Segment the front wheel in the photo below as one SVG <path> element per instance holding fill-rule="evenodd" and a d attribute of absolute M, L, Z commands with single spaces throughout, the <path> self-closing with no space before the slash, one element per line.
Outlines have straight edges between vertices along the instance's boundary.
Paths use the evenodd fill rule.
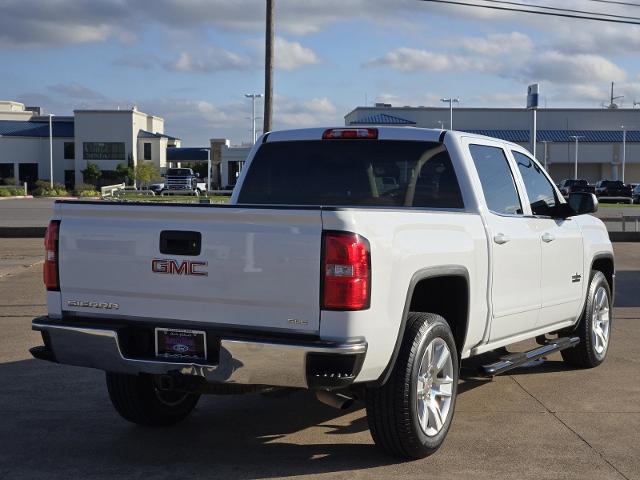
<path fill-rule="evenodd" d="M 441 447 L 450 427 L 455 407 L 459 370 L 458 355 L 450 327 L 440 315 L 411 312 L 408 318 L 408 325 L 399 354 L 390 377 L 382 387 L 368 388 L 366 396 L 367 417 L 372 437 L 377 445 L 391 455 L 414 459 L 423 458 L 434 453 Z"/>
<path fill-rule="evenodd" d="M 579 337 L 580 343 L 574 348 L 563 350 L 561 354 L 564 361 L 571 365 L 584 368 L 592 368 L 601 364 L 605 359 L 609 347 L 611 330 L 612 310 L 612 305 L 610 287 L 606 278 L 602 272 L 593 270 L 591 274 L 591 278 L 587 294 L 587 299 L 584 311 L 574 334 Z"/>
<path fill-rule="evenodd" d="M 149 426 L 168 426 L 179 422 L 186 418 L 195 407 L 199 399 L 199 394 L 163 390 L 159 389 L 152 375 L 134 375 L 106 372 L 106 381 L 109 394 L 112 403 L 117 412 L 125 419 L 133 423 Z"/>

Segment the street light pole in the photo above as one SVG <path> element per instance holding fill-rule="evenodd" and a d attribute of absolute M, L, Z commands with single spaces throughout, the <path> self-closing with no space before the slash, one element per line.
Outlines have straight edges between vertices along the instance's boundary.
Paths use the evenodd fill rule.
<path fill-rule="evenodd" d="M 574 179 L 578 179 L 578 173 L 577 175 L 578 169 L 578 151 L 579 139 L 584 138 L 583 136 L 569 136 L 575 140 L 575 158 L 574 175 Z"/>
<path fill-rule="evenodd" d="M 261 98 L 264 96 L 261 94 L 257 94 L 254 93 L 250 94 L 245 94 L 245 97 L 253 99 L 252 100 L 252 122 L 253 142 L 255 145 L 256 139 L 256 117 L 255 104 L 256 98 Z"/>
<path fill-rule="evenodd" d="M 50 113 L 49 115 L 48 113 L 49 119 L 49 149 L 50 177 L 50 186 L 53 191 L 53 163 L 52 140 L 52 117 L 55 115 Z"/>
<path fill-rule="evenodd" d="M 452 97 L 450 98 L 442 98 L 441 101 L 445 103 L 449 103 L 450 115 L 450 130 L 453 130 L 453 103 L 459 103 L 461 99 Z"/>
<path fill-rule="evenodd" d="M 543 143 L 544 147 L 544 169 L 548 171 L 547 161 L 548 159 L 548 151 L 547 147 L 548 143 L 553 143 L 553 142 L 545 140 L 540 142 Z"/>
<path fill-rule="evenodd" d="M 623 132 L 623 142 L 622 163 L 622 182 L 624 183 L 625 179 L 625 175 L 626 155 L 626 130 L 624 126 L 622 126 Z"/>

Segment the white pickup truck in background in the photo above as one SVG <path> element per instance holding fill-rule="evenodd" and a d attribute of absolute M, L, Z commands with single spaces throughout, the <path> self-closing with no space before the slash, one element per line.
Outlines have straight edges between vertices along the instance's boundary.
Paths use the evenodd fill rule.
<path fill-rule="evenodd" d="M 108 390 L 116 410 L 126 419 L 144 425 L 173 424 L 189 415 L 202 393 L 247 393 L 280 387 L 314 389 L 322 400 L 339 406 L 354 398 L 365 402 L 372 436 L 377 444 L 391 454 L 415 459 L 434 453 L 443 442 L 453 419 L 461 360 L 535 337 L 541 346 L 528 352 L 507 354 L 482 367 L 485 375 L 495 375 L 557 351 L 572 365 L 594 368 L 604 360 L 610 343 L 614 260 L 607 232 L 601 221 L 587 214 L 596 211 L 597 201 L 592 193 L 571 193 L 567 203 L 537 161 L 519 145 L 465 133 L 427 129 L 362 127 L 282 131 L 264 134 L 250 153 L 229 206 L 57 201 L 45 241 L 48 316 L 35 319 L 32 327 L 42 333 L 44 344 L 31 350 L 35 358 L 105 370 Z"/>

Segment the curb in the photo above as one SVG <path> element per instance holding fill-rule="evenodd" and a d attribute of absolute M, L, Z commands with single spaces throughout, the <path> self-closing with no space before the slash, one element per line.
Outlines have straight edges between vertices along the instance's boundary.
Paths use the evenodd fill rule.
<path fill-rule="evenodd" d="M 26 195 L 28 196 L 18 196 L 4 197 L 0 197 L 0 201 L 5 200 L 25 199 L 31 199 L 35 198 L 31 195 Z"/>

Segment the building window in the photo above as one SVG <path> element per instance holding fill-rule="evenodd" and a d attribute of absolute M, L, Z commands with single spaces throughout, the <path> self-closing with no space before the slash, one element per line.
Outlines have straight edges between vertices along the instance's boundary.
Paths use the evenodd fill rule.
<path fill-rule="evenodd" d="M 144 143 L 144 156 L 143 154 L 144 160 L 150 160 L 152 159 L 151 150 L 151 143 Z"/>
<path fill-rule="evenodd" d="M 64 159 L 75 159 L 75 143 L 73 142 L 64 142 Z"/>
<path fill-rule="evenodd" d="M 83 142 L 83 159 L 88 160 L 125 160 L 125 146 L 124 142 Z"/>

